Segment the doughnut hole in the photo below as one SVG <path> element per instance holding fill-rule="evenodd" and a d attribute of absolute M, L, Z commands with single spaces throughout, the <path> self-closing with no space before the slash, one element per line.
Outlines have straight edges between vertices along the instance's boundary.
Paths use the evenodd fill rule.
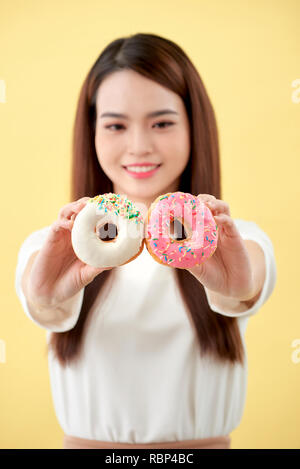
<path fill-rule="evenodd" d="M 102 241 L 107 242 L 111 242 L 115 241 L 118 235 L 118 228 L 116 224 L 107 222 L 103 224 L 96 225 L 95 230 L 96 233 L 98 238 Z"/>
<path fill-rule="evenodd" d="M 191 235 L 190 231 L 187 225 L 184 221 L 183 219 L 176 218 L 172 219 L 171 219 L 169 228 L 170 232 L 170 238 L 174 240 L 175 241 L 181 242 L 181 241 L 189 239 Z"/>

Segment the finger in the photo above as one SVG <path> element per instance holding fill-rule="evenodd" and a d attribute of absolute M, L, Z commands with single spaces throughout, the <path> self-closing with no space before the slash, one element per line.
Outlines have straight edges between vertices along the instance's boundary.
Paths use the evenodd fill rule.
<path fill-rule="evenodd" d="M 88 284 L 94 280 L 94 278 L 105 270 L 110 270 L 111 268 L 112 267 L 106 268 L 95 268 L 91 266 L 88 265 L 84 265 L 81 270 L 80 273 L 81 282 L 83 286 L 87 286 Z"/>
<path fill-rule="evenodd" d="M 70 220 L 57 220 L 57 221 L 53 223 L 52 227 L 53 231 L 57 232 L 61 230 L 68 229 L 70 229 L 72 226 L 72 221 Z"/>
<path fill-rule="evenodd" d="M 216 200 L 216 197 L 210 194 L 200 194 L 196 197 L 204 201 L 205 202 L 211 201 L 212 200 Z"/>
<path fill-rule="evenodd" d="M 230 216 L 230 210 L 229 205 L 228 203 L 216 198 L 215 196 L 208 194 L 200 194 L 196 197 L 198 198 L 204 202 L 212 212 L 213 214 L 224 213 Z"/>
<path fill-rule="evenodd" d="M 62 232 L 63 230 L 67 230 L 72 231 L 73 221 L 69 220 L 56 220 L 51 226 L 51 228 L 48 235 L 48 241 L 56 241 L 58 233 Z"/>
<path fill-rule="evenodd" d="M 71 216 L 68 218 L 73 221 L 74 221 L 79 212 L 85 207 L 86 203 L 86 201 L 85 203 L 84 201 L 80 203 L 76 206 L 75 207 L 73 211 L 72 212 Z"/>
<path fill-rule="evenodd" d="M 208 194 L 199 194 L 197 197 L 201 202 L 202 203 L 206 205 L 207 207 L 208 205 L 208 203 L 214 200 L 216 200 L 215 196 Z"/>
<path fill-rule="evenodd" d="M 77 214 L 86 204 L 89 199 L 89 197 L 84 197 L 72 203 L 71 203 L 64 206 L 59 212 L 58 218 L 61 219 L 70 219 L 70 218 L 74 213 Z"/>
<path fill-rule="evenodd" d="M 231 215 L 230 212 L 230 208 L 228 203 L 224 201 L 217 199 L 206 202 L 208 203 L 207 204 L 207 205 L 212 212 L 213 215 L 221 214 L 223 213 L 229 216 Z"/>
<path fill-rule="evenodd" d="M 239 231 L 238 230 L 232 218 L 226 214 L 223 213 L 215 216 L 214 217 L 219 229 L 223 229 L 222 230 L 226 236 L 234 238 L 236 237 L 240 237 Z"/>

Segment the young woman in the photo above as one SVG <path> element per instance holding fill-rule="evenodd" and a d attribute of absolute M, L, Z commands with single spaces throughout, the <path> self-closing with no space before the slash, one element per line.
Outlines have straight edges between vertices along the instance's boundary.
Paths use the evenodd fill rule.
<path fill-rule="evenodd" d="M 270 296 L 276 283 L 276 267 L 272 243 L 267 235 L 252 221 L 231 218 L 229 205 L 221 198 L 220 167 L 217 127 L 213 108 L 199 74 L 183 50 L 173 42 L 156 35 L 142 33 L 115 40 L 106 47 L 92 67 L 83 84 L 78 102 L 74 131 L 71 202 L 60 209 L 57 221 L 33 233 L 21 245 L 16 273 L 16 292 L 28 317 L 47 331 L 50 378 L 56 415 L 65 435 L 63 448 L 230 448 L 230 433 L 241 421 L 246 396 L 247 368 L 244 334 L 249 317 L 257 312 Z M 96 270 L 77 259 L 71 246 L 71 230 L 76 216 L 90 197 L 109 192 L 125 194 L 132 201 L 148 207 L 157 196 L 178 190 L 198 196 L 211 209 L 219 229 L 218 247 L 214 255 L 202 265 L 188 270 L 172 268 L 156 263 L 145 248 L 140 256 L 124 266 Z M 149 164 L 152 171 L 145 172 Z"/>

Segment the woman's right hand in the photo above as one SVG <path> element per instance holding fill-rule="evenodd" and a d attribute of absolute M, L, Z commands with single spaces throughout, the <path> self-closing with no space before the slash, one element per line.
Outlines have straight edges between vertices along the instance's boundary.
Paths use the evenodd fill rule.
<path fill-rule="evenodd" d="M 58 218 L 51 226 L 48 236 L 43 246 L 37 253 L 35 257 L 28 277 L 27 288 L 27 293 L 29 301 L 33 304 L 43 307 L 54 308 L 60 305 L 72 297 L 92 281 L 100 273 L 105 270 L 110 270 L 112 267 L 104 268 L 95 268 L 84 263 L 77 258 L 73 249 L 71 239 L 71 233 L 74 221 L 77 215 L 84 207 L 89 199 L 89 197 L 84 197 L 76 201 L 68 204 L 60 210 Z"/>

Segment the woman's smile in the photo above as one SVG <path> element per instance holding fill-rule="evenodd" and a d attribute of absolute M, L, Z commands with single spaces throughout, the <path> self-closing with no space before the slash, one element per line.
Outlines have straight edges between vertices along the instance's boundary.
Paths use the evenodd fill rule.
<path fill-rule="evenodd" d="M 162 164 L 156 165 L 147 164 L 143 165 L 139 164 L 138 165 L 134 165 L 124 166 L 123 167 L 128 174 L 134 178 L 146 178 L 150 177 L 157 172 L 157 171 L 161 165 Z"/>

